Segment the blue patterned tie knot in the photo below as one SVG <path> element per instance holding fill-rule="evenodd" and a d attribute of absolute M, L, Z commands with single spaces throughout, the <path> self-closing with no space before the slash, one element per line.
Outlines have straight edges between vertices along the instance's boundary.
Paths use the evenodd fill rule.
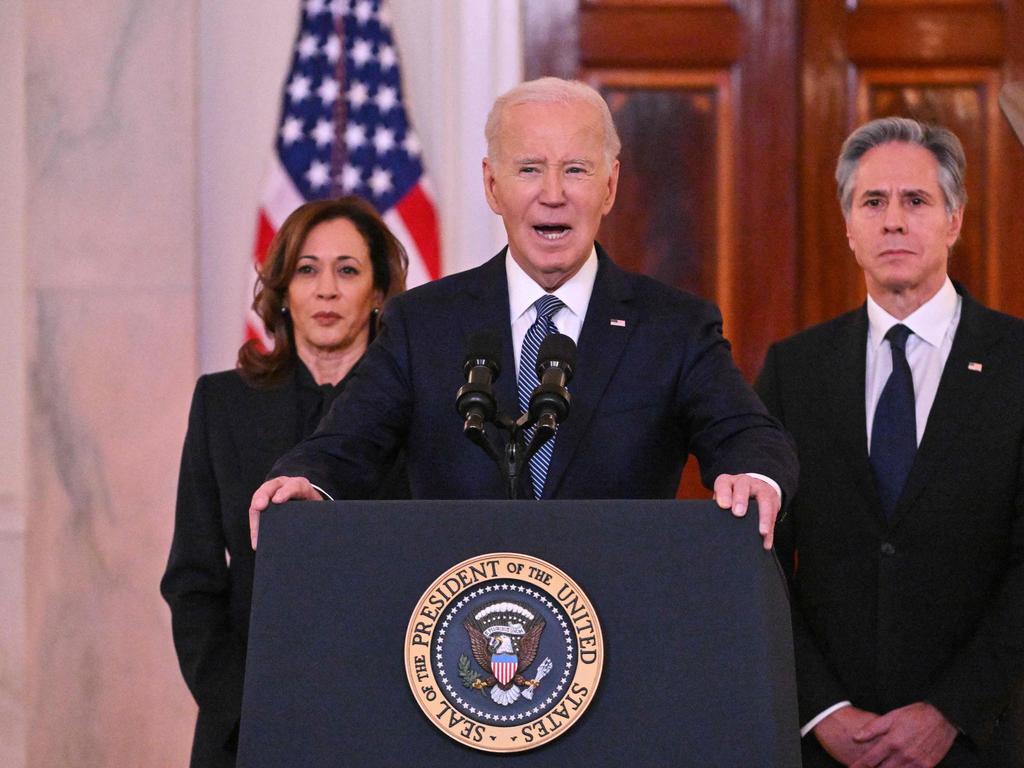
<path fill-rule="evenodd" d="M 872 426 L 870 460 L 883 510 L 888 519 L 893 514 L 912 466 L 917 449 L 915 397 L 912 374 L 905 352 L 907 341 L 912 332 L 904 325 L 896 324 L 884 336 L 890 343 L 892 359 L 892 372 L 884 387 L 877 404 Z"/>
<path fill-rule="evenodd" d="M 535 370 L 541 343 L 547 335 L 559 332 L 551 317 L 566 305 L 554 294 L 546 294 L 534 303 L 537 314 L 535 321 L 526 332 L 521 349 L 519 374 L 517 383 L 519 407 L 523 413 L 529 411 L 530 395 L 540 383 Z M 554 437 L 552 437 L 532 456 L 529 463 L 531 483 L 535 499 L 539 499 L 542 494 L 548 468 L 553 453 Z M 534 435 L 534 429 L 530 428 L 524 434 L 527 446 Z"/>

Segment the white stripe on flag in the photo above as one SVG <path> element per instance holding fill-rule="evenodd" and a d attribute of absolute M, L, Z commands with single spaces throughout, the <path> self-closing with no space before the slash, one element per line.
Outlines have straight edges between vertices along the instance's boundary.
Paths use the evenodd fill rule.
<path fill-rule="evenodd" d="M 281 163 L 279 157 L 276 152 L 271 154 L 263 181 L 263 193 L 261 197 L 261 206 L 275 232 L 279 230 L 286 218 L 305 201 Z"/>

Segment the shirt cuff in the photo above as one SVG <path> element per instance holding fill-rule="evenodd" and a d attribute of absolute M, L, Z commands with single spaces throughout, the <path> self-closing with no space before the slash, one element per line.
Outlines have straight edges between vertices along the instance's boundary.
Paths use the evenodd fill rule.
<path fill-rule="evenodd" d="M 820 722 L 839 709 L 852 705 L 851 701 L 841 701 L 824 710 L 802 727 L 800 733 L 801 737 L 805 736 L 815 728 Z"/>
<path fill-rule="evenodd" d="M 310 484 L 313 488 L 324 497 L 324 500 L 328 500 L 333 501 L 333 497 L 322 488 L 310 482 Z"/>
<path fill-rule="evenodd" d="M 743 473 L 747 476 L 762 480 L 771 486 L 777 494 L 781 504 L 782 498 L 782 491 L 780 486 L 771 478 L 758 473 Z"/>

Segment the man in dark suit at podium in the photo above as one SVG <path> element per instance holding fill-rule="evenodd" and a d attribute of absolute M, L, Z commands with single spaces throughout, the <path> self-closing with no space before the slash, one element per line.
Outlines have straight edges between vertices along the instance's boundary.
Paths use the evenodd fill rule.
<path fill-rule="evenodd" d="M 615 203 L 619 142 L 607 104 L 595 90 L 581 83 L 548 78 L 519 85 L 497 100 L 487 122 L 488 155 L 483 162 L 483 178 L 489 206 L 503 219 L 510 245 L 485 265 L 415 289 L 389 303 L 381 335 L 368 352 L 352 382 L 313 436 L 282 458 L 253 498 L 250 515 L 255 543 L 259 512 L 271 502 L 299 499 L 370 497 L 391 457 L 404 445 L 412 497 L 440 499 L 507 498 L 499 470 L 487 455 L 463 436 L 463 421 L 453 406 L 470 335 L 487 328 L 500 338 L 501 373 L 495 387 L 500 408 L 517 414 L 537 383 L 533 362 L 541 337 L 558 330 L 579 343 L 570 416 L 558 429 L 551 451 L 538 452 L 520 489 L 522 498 L 673 498 L 688 453 L 699 458 L 703 479 L 723 507 L 744 515 L 750 497 L 758 501 L 760 529 L 769 547 L 782 494 L 795 490 L 796 463 L 790 441 L 739 374 L 721 332 L 721 316 L 712 304 L 617 267 L 595 241 L 600 221 Z"/>
<path fill-rule="evenodd" d="M 1020 693 L 1024 679 L 1024 322 L 983 307 L 947 278 L 948 253 L 960 234 L 965 201 L 963 149 L 951 131 L 900 118 L 887 118 L 860 127 L 844 143 L 836 173 L 850 247 L 866 278 L 867 305 L 771 347 L 758 386 L 761 397 L 796 438 L 801 466 L 800 489 L 777 533 L 777 552 L 791 582 L 799 699 L 805 766 L 858 765 L 1022 766 Z"/>

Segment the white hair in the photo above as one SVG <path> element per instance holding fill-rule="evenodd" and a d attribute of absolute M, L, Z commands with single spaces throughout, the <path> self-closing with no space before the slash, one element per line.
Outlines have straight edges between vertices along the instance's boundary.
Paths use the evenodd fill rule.
<path fill-rule="evenodd" d="M 485 127 L 488 158 L 494 161 L 496 157 L 501 125 L 505 110 L 509 107 L 530 103 L 568 104 L 573 103 L 584 103 L 594 108 L 601 116 L 604 150 L 607 164 L 611 166 L 621 151 L 621 143 L 607 103 L 600 93 L 590 86 L 578 80 L 569 80 L 553 77 L 544 77 L 516 85 L 497 99 L 489 113 Z"/>

